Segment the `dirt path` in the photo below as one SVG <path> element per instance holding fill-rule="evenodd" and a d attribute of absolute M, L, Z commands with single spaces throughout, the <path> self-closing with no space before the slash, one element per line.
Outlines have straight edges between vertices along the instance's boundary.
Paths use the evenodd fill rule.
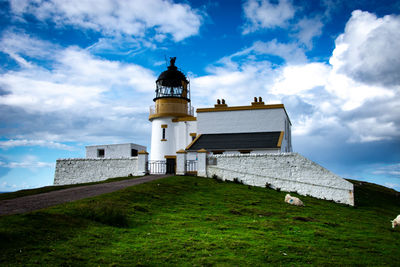
<path fill-rule="evenodd" d="M 0 215 L 8 215 L 28 212 L 52 206 L 63 203 L 68 202 L 112 192 L 131 186 L 144 183 L 170 176 L 168 175 L 151 175 L 139 178 L 107 183 L 93 185 L 81 186 L 34 195 L 28 196 L 7 200 L 0 201 Z"/>

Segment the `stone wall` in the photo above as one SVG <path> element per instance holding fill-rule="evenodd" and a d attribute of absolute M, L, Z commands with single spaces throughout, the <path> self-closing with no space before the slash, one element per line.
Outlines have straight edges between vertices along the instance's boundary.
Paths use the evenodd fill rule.
<path fill-rule="evenodd" d="M 54 181 L 54 185 L 74 184 L 79 183 L 95 182 L 104 180 L 115 177 L 122 177 L 130 175 L 137 176 L 145 174 L 138 165 L 138 157 L 131 157 L 133 158 L 101 159 L 60 159 L 56 161 L 56 165 Z"/>
<path fill-rule="evenodd" d="M 216 175 L 226 180 L 232 180 L 236 178 L 243 181 L 244 184 L 263 187 L 267 184 L 273 188 L 289 192 L 296 192 L 301 195 L 309 195 L 317 198 L 331 200 L 336 202 L 350 205 L 354 205 L 353 185 L 349 182 L 310 160 L 296 153 L 286 153 L 283 154 L 235 155 L 217 155 L 208 157 L 207 172 L 207 176 L 210 177 Z"/>

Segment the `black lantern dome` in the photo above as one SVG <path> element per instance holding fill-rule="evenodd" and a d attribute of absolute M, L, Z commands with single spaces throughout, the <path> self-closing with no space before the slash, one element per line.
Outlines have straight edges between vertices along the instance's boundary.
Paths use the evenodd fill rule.
<path fill-rule="evenodd" d="M 180 71 L 178 69 L 175 65 L 176 57 L 172 57 L 170 60 L 170 66 L 168 66 L 167 70 L 161 73 L 158 78 L 156 82 L 156 96 L 154 99 L 154 101 L 161 98 L 181 98 L 190 101 L 189 90 L 188 86 L 189 82 L 184 74 Z"/>

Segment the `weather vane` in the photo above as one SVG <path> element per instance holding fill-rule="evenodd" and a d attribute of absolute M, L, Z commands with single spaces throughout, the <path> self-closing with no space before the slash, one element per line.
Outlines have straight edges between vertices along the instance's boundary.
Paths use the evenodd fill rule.
<path fill-rule="evenodd" d="M 170 66 L 175 66 L 176 57 L 170 57 Z"/>

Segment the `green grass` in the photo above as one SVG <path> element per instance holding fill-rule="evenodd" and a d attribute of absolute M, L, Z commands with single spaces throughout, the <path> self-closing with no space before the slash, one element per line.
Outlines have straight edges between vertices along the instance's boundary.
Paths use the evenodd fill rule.
<path fill-rule="evenodd" d="M 288 206 L 283 200 L 286 193 L 264 188 L 249 187 L 244 185 L 194 177 L 171 177 L 100 196 L 65 204 L 23 215 L 0 216 L 0 265 L 5 266 L 25 265 L 82 266 L 128 266 L 132 265 L 151 266 L 179 265 L 188 266 L 215 265 L 219 266 L 276 265 L 399 265 L 400 229 L 392 230 L 390 220 L 400 213 L 400 200 L 397 192 L 376 185 L 354 181 L 357 208 L 301 196 L 306 207 Z"/>
<path fill-rule="evenodd" d="M 143 176 L 130 176 L 128 177 L 122 177 L 110 178 L 106 180 L 95 182 L 76 184 L 65 185 L 51 186 L 47 186 L 33 189 L 19 190 L 20 191 L 1 193 L 0 196 L 0 201 L 3 200 L 16 198 L 26 196 L 49 192 L 75 187 L 89 185 L 99 184 L 113 182 L 124 180 L 138 178 Z"/>

